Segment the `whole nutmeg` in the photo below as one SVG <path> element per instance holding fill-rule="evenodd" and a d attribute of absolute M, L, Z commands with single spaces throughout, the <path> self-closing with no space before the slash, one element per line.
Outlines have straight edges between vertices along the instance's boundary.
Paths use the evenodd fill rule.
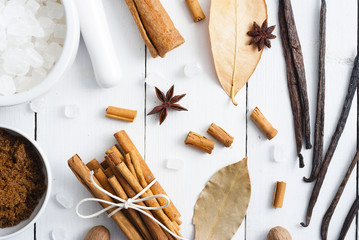
<path fill-rule="evenodd" d="M 267 236 L 267 240 L 292 240 L 292 238 L 289 232 L 284 228 L 282 227 L 279 226 L 272 228 L 269 232 Z"/>
<path fill-rule="evenodd" d="M 102 226 L 96 226 L 89 230 L 89 231 L 86 235 L 84 239 L 85 240 L 110 240 L 110 234 L 109 230 L 106 227 Z"/>

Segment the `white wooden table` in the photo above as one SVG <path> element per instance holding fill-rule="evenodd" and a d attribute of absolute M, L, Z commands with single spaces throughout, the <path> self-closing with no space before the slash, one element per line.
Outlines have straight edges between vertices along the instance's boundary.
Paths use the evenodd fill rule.
<path fill-rule="evenodd" d="M 100 89 L 95 82 L 90 60 L 85 45 L 81 42 L 76 61 L 71 69 L 45 97 L 47 106 L 35 115 L 28 105 L 24 105 L 0 109 L 0 123 L 17 127 L 35 137 L 48 155 L 53 173 L 53 183 L 52 196 L 46 210 L 34 227 L 12 239 L 21 240 L 28 239 L 47 240 L 54 228 L 66 229 L 68 239 L 82 239 L 91 227 L 101 224 L 110 229 L 113 239 L 125 239 L 113 222 L 104 215 L 95 219 L 85 220 L 76 216 L 74 208 L 65 210 L 55 200 L 54 196 L 60 192 L 71 194 L 75 203 L 89 195 L 67 167 L 67 159 L 77 152 L 85 162 L 95 158 L 102 161 L 105 150 L 116 142 L 112 135 L 122 129 L 127 131 L 159 180 L 182 214 L 182 234 L 190 239 L 195 238 L 192 222 L 193 207 L 200 192 L 211 176 L 222 167 L 248 156 L 252 188 L 252 195 L 246 219 L 233 239 L 264 240 L 270 228 L 279 225 L 287 228 L 295 239 L 318 240 L 321 220 L 356 150 L 356 100 L 354 100 L 348 122 L 328 172 L 309 227 L 304 229 L 299 224 L 304 218 L 313 184 L 304 183 L 302 177 L 310 174 L 312 151 L 303 151 L 306 164 L 305 169 L 299 169 L 296 155 L 293 123 L 287 87 L 284 61 L 280 39 L 272 40 L 272 49 L 266 49 L 256 70 L 249 82 L 237 95 L 238 107 L 234 106 L 217 81 L 212 59 L 208 34 L 208 18 L 202 22 L 194 24 L 183 0 L 174 1 L 162 0 L 164 6 L 186 41 L 184 45 L 170 53 L 165 59 L 152 59 L 148 53 L 137 29 L 123 0 L 103 0 L 118 54 L 122 62 L 124 77 L 121 85 L 113 89 Z M 335 128 L 347 89 L 352 65 L 346 61 L 354 56 L 356 49 L 356 14 L 357 4 L 355 0 L 336 1 L 328 0 L 327 29 L 327 78 L 325 132 L 325 151 Z M 317 84 L 318 33 L 320 0 L 292 0 L 299 35 L 303 49 L 308 85 L 312 125 L 314 126 Z M 175 83 L 175 94 L 188 93 L 181 103 L 189 112 L 171 112 L 163 125 L 159 126 L 157 117 L 145 115 L 160 102 L 156 99 L 154 88 L 145 84 L 145 75 L 153 72 L 162 74 L 165 79 L 157 85 L 164 91 Z M 185 146 L 184 141 L 189 130 L 204 134 L 213 121 L 235 136 L 234 144 L 229 150 L 217 143 L 213 153 L 209 155 Z M 337 239 L 342 223 L 356 195 L 357 175 L 353 173 L 331 222 L 328 239 Z M 249 114 L 256 105 L 280 132 L 274 140 L 268 141 L 249 119 Z M 138 110 L 138 116 L 133 124 L 104 118 L 104 112 L 108 104 Z M 278 179 L 288 182 L 283 209 L 273 209 L 271 204 L 275 183 Z M 203 74 L 193 79 L 184 78 L 183 66 L 191 62 L 199 62 L 203 67 Z M 273 163 L 273 147 L 283 143 L 288 149 L 288 157 L 283 163 Z M 278 25 L 277 12 L 278 0 L 267 0 L 269 23 Z M 64 107 L 69 104 L 77 104 L 81 110 L 80 118 L 72 119 L 64 118 Z M 185 161 L 185 168 L 179 171 L 168 170 L 165 166 L 166 159 L 177 158 Z M 354 220 L 346 239 L 356 239 L 357 226 Z M 201 4 L 208 17 L 210 1 L 201 0 Z M 87 208 L 93 211 L 101 209 L 94 203 Z M 274 34 L 280 35 L 277 27 Z"/>

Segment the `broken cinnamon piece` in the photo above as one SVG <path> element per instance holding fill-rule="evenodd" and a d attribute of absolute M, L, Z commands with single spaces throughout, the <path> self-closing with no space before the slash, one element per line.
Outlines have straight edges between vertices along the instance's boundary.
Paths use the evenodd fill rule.
<path fill-rule="evenodd" d="M 272 125 L 265 117 L 258 108 L 257 106 L 253 111 L 250 117 L 253 121 L 258 127 L 264 133 L 268 139 L 269 140 L 270 140 L 276 136 L 278 132 Z"/>
<path fill-rule="evenodd" d="M 193 18 L 194 22 L 197 22 L 202 20 L 206 18 L 205 14 L 204 14 L 198 1 L 199 0 L 186 0 L 186 3 L 190 11 Z"/>
<path fill-rule="evenodd" d="M 185 144 L 202 151 L 207 153 L 211 154 L 213 149 L 214 149 L 215 142 L 201 135 L 194 132 L 190 131 L 185 141 Z"/>
<path fill-rule="evenodd" d="M 220 127 L 218 126 L 214 123 L 213 122 L 207 131 L 208 135 L 209 134 L 214 138 L 226 146 L 227 148 L 231 146 L 234 138 L 224 130 Z"/>
<path fill-rule="evenodd" d="M 145 1 L 141 0 L 125 0 L 126 3 L 137 26 L 144 41 L 152 57 L 155 58 L 158 56 L 165 57 L 165 54 L 184 43 L 184 39 L 183 38 L 175 27 L 171 19 L 168 15 L 164 8 L 159 0 L 149 0 Z"/>
<path fill-rule="evenodd" d="M 112 106 L 109 106 L 106 110 L 106 117 L 115 119 L 129 122 L 133 122 L 137 115 L 137 111 L 136 110 L 132 110 L 120 108 Z"/>
<path fill-rule="evenodd" d="M 285 194 L 286 184 L 285 182 L 277 181 L 275 189 L 273 201 L 272 206 L 275 208 L 282 208 Z"/>

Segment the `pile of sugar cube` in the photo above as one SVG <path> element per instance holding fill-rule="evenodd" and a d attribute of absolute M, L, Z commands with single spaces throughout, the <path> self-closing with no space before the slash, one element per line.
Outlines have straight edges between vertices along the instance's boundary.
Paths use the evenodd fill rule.
<path fill-rule="evenodd" d="M 35 86 L 45 79 L 62 53 L 62 49 L 66 33 L 66 24 L 64 8 L 60 1 L 54 0 L 0 0 L 0 96 L 7 96 L 26 91 Z"/>

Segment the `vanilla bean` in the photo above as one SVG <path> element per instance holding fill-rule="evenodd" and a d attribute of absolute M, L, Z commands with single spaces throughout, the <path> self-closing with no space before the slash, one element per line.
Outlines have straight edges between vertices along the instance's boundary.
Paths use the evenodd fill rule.
<path fill-rule="evenodd" d="M 326 41 L 326 12 L 327 10 L 326 5 L 326 1 L 322 0 L 321 5 L 320 15 L 319 54 L 319 76 L 317 98 L 317 104 L 315 124 L 314 145 L 313 157 L 312 162 L 312 169 L 311 174 L 309 178 L 303 178 L 305 182 L 312 182 L 316 179 L 320 169 L 323 158 L 323 149 L 324 135 L 325 97 L 325 63 Z"/>
<path fill-rule="evenodd" d="M 339 201 L 342 194 L 353 170 L 359 160 L 359 151 L 357 151 L 342 181 L 335 196 L 332 201 L 323 218 L 321 228 L 321 234 L 322 240 L 326 240 L 327 238 L 328 230 L 331 218 Z"/>
<path fill-rule="evenodd" d="M 291 105 L 294 124 L 296 143 L 297 154 L 299 158 L 300 167 L 304 167 L 303 156 L 302 158 L 301 152 L 303 141 L 303 123 L 302 116 L 301 103 L 299 91 L 299 85 L 296 79 L 294 62 L 290 48 L 289 36 L 286 22 L 285 18 L 284 7 L 284 1 L 282 0 L 279 3 L 279 10 L 278 14 L 279 18 L 280 33 L 282 41 L 284 55 L 286 63 L 287 82 L 288 86 L 289 93 Z"/>
<path fill-rule="evenodd" d="M 358 211 L 359 207 L 359 197 L 358 195 L 355 201 L 354 201 L 352 206 L 351 207 L 345 220 L 339 236 L 338 240 L 344 240 L 352 222 Z"/>
<path fill-rule="evenodd" d="M 359 73 L 359 66 L 358 55 L 355 59 L 351 77 L 349 84 L 347 95 L 345 99 L 341 114 L 335 131 L 333 135 L 320 170 L 309 201 L 306 217 L 306 221 L 301 223 L 302 227 L 307 227 L 310 222 L 313 210 L 320 192 L 321 187 L 325 178 L 326 173 L 341 136 L 344 130 L 351 107 L 354 96 L 358 85 Z"/>

